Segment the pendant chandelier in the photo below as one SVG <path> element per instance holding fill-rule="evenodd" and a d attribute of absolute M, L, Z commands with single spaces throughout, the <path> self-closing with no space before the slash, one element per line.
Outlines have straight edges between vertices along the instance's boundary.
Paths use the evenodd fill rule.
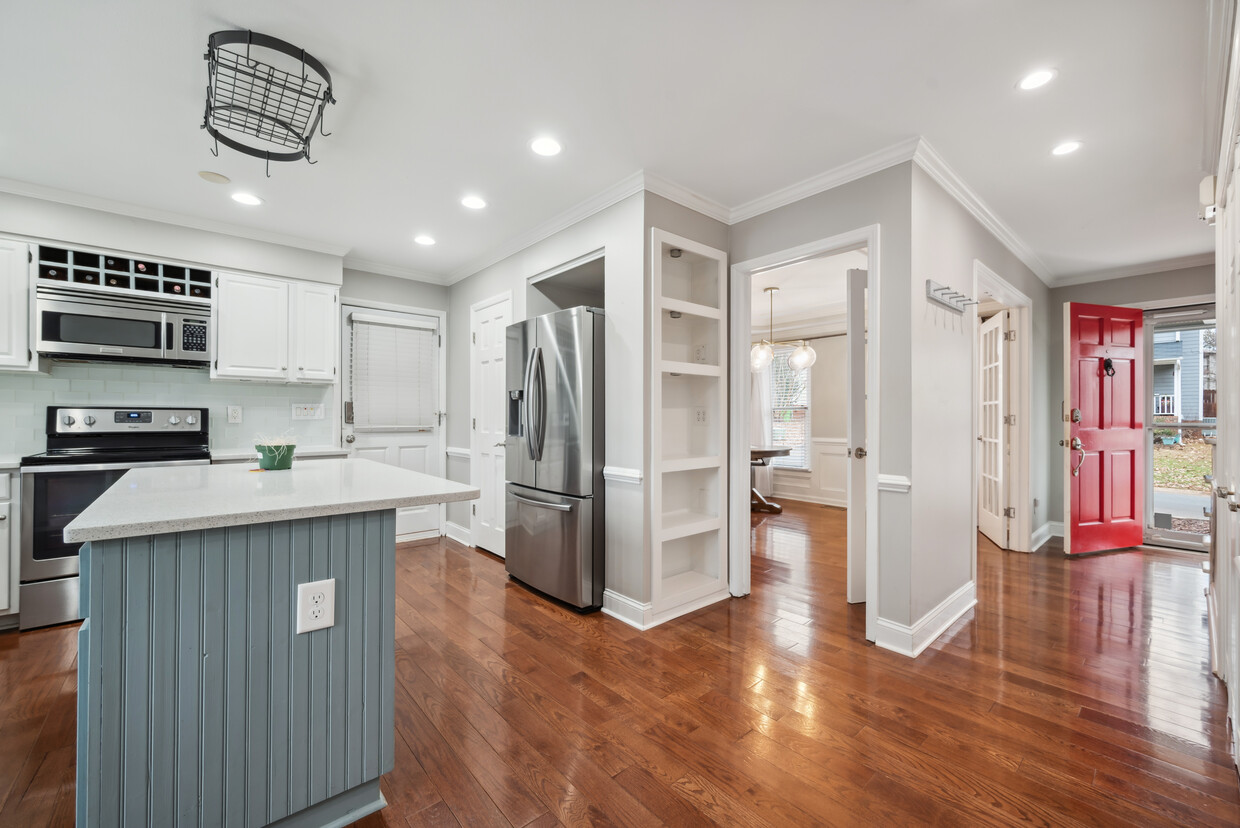
<path fill-rule="evenodd" d="M 769 318 L 768 337 L 753 346 L 750 353 L 750 365 L 752 373 L 758 373 L 764 370 L 773 362 L 775 345 L 791 345 L 791 342 L 775 342 L 773 335 L 773 296 L 780 289 L 774 285 L 764 288 L 769 297 Z M 799 340 L 787 360 L 789 367 L 796 372 L 809 368 L 815 363 L 817 355 L 813 348 L 804 340 Z"/>

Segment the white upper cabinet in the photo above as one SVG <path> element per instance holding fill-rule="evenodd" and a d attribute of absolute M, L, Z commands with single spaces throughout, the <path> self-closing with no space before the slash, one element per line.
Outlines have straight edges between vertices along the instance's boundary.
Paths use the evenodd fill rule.
<path fill-rule="evenodd" d="M 293 312 L 290 322 L 293 334 L 294 378 L 302 382 L 334 382 L 337 374 L 337 355 L 340 351 L 338 339 L 339 314 L 338 309 L 338 288 L 317 284 L 299 284 L 294 286 Z"/>
<path fill-rule="evenodd" d="M 238 274 L 218 273 L 212 326 L 215 338 L 215 357 L 212 370 L 212 378 L 247 379 L 280 382 L 329 383 L 335 381 L 338 340 L 338 288 L 314 283 L 300 283 Z"/>
<path fill-rule="evenodd" d="M 30 366 L 29 322 L 30 318 L 29 293 L 29 246 L 24 242 L 0 239 L 0 368 L 11 368 L 26 369 Z"/>

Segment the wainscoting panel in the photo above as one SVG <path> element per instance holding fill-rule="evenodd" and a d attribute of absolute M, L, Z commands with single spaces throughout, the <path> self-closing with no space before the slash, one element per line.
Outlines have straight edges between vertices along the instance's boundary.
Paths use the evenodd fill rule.
<path fill-rule="evenodd" d="M 849 459 L 847 455 L 847 440 L 839 438 L 813 438 L 810 452 L 811 470 L 805 471 L 774 468 L 774 498 L 776 502 L 786 499 L 842 507 L 847 507 L 847 474 Z"/>

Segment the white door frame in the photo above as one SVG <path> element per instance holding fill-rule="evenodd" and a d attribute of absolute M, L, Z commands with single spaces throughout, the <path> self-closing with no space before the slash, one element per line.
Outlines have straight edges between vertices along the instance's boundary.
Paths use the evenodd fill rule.
<path fill-rule="evenodd" d="M 1032 351 L 1032 300 L 1022 292 L 976 258 L 973 269 L 973 296 L 987 294 L 1005 306 L 1009 313 L 1009 329 L 1015 336 L 1008 344 L 1010 354 L 1007 365 L 1014 367 L 1007 374 L 1009 384 L 1008 411 L 1017 418 L 1009 434 L 1009 445 L 1015 449 L 1010 455 L 1005 471 L 1009 503 L 1015 506 L 1016 514 L 1008 528 L 1009 545 L 1012 551 L 1034 552 L 1032 519 L 1033 509 L 1030 475 L 1031 471 Z M 975 312 L 973 328 L 972 434 L 979 433 L 980 392 L 978 385 L 980 372 L 979 317 Z M 973 490 L 972 524 L 976 529 L 978 521 L 978 496 L 980 481 L 978 443 L 970 437 L 973 474 Z M 973 581 L 977 580 L 977 531 L 972 534 L 973 551 L 972 560 Z"/>
<path fill-rule="evenodd" d="M 879 387 L 881 344 L 879 327 L 880 313 L 880 225 L 875 224 L 732 265 L 730 272 L 729 385 L 729 590 L 733 596 L 749 595 L 751 578 L 749 453 L 750 431 L 748 398 L 751 384 L 749 362 L 752 276 L 758 272 L 808 259 L 846 252 L 864 247 L 868 249 L 868 297 L 867 324 L 870 347 L 866 381 L 868 392 L 866 415 L 867 446 L 866 495 L 866 640 L 874 640 L 877 630 L 879 572 L 878 567 L 878 473 L 880 464 Z"/>
<path fill-rule="evenodd" d="M 469 319 L 470 340 L 469 345 L 469 420 L 471 427 L 468 432 L 469 441 L 468 452 L 470 469 L 469 474 L 470 486 L 479 487 L 480 464 L 475 461 L 477 457 L 476 433 L 472 425 L 478 414 L 477 406 L 478 402 L 475 392 L 477 387 L 478 377 L 474 356 L 475 344 L 472 340 L 474 315 L 479 311 L 497 304 L 508 301 L 511 315 L 510 322 L 516 322 L 513 290 L 508 290 L 471 304 Z M 468 523 L 468 545 L 473 546 L 476 516 L 472 507 Z"/>
<path fill-rule="evenodd" d="M 344 334 L 348 329 L 346 308 L 363 308 L 433 317 L 437 319 L 441 345 L 439 349 L 438 384 L 439 435 L 442 448 L 446 448 L 446 409 L 447 391 L 446 348 L 442 343 L 448 342 L 447 310 L 424 308 L 400 304 L 348 298 L 342 295 L 339 299 L 340 314 L 339 325 L 340 380 L 335 383 L 334 403 L 337 413 L 334 425 L 333 442 L 343 448 L 343 428 L 345 412 L 343 406 L 343 378 L 347 375 L 345 366 L 348 350 Z M 441 536 L 447 523 L 446 516 L 446 504 L 439 504 L 439 529 Z M 447 456 L 441 459 L 442 478 L 447 479 Z"/>

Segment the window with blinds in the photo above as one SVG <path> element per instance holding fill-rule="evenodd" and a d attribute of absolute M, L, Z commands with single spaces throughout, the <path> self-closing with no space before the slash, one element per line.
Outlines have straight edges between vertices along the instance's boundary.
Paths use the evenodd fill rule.
<path fill-rule="evenodd" d="M 772 410 L 772 441 L 775 446 L 791 448 L 791 453 L 787 456 L 774 457 L 771 461 L 772 465 L 785 468 L 809 469 L 810 448 L 809 369 L 797 372 L 788 366 L 788 357 L 794 348 L 790 346 L 777 346 L 770 370 Z"/>
<path fill-rule="evenodd" d="M 353 313 L 351 317 L 351 396 L 354 430 L 359 431 L 395 431 L 430 430 L 438 426 L 438 329 L 433 321 L 420 322 L 384 316 Z"/>

